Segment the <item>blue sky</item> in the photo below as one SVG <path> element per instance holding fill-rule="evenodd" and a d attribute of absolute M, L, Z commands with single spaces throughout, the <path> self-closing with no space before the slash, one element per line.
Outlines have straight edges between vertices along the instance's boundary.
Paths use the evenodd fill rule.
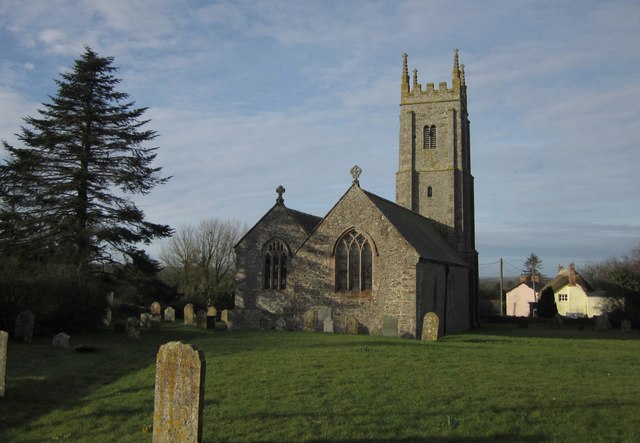
<path fill-rule="evenodd" d="M 323 216 L 351 184 L 350 168 L 356 163 L 362 168 L 361 187 L 394 201 L 398 161 L 398 117 L 402 52 L 409 53 L 409 69 L 417 68 L 419 83 L 451 81 L 453 50 L 459 48 L 461 61 L 466 67 L 476 199 L 476 235 L 481 275 L 497 275 L 499 257 L 506 259 L 505 273 L 517 274 L 527 256 L 533 252 L 543 259 L 545 274 L 554 275 L 558 265 L 574 262 L 578 265 L 625 254 L 640 241 L 639 139 L 640 103 L 640 3 L 636 1 L 382 1 L 171 1 L 167 0 L 107 1 L 26 0 L 0 3 L 0 137 L 12 144 L 23 118 L 32 114 L 57 91 L 54 80 L 77 59 L 86 44 L 103 56 L 114 56 L 122 86 L 138 106 L 148 107 L 149 128 L 159 132 L 157 164 L 174 179 L 138 201 L 150 220 L 178 227 L 210 217 L 236 219 L 251 226 L 275 203 L 275 188 L 282 183 L 286 187 L 285 202 L 291 208 Z"/>

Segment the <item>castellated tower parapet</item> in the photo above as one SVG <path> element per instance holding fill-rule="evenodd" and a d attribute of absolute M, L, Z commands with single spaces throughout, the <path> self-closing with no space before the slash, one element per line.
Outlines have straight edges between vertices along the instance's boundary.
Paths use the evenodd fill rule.
<path fill-rule="evenodd" d="M 470 126 L 467 110 L 467 90 L 464 66 L 459 64 L 457 48 L 454 53 L 451 88 L 443 81 L 436 88 L 433 83 L 427 83 L 424 89 L 418 81 L 417 70 L 413 69 L 413 78 L 410 79 L 407 54 L 403 54 L 400 106 L 399 168 L 396 177 L 396 203 L 435 221 L 445 233 L 449 241 L 471 264 L 476 258 L 474 224 L 474 195 L 470 161 Z"/>

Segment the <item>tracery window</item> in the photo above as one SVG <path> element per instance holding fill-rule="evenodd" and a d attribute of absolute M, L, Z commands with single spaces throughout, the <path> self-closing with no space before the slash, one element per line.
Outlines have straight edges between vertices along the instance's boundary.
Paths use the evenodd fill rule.
<path fill-rule="evenodd" d="M 274 240 L 267 245 L 264 257 L 264 289 L 270 289 L 281 290 L 286 288 L 286 284 L 288 265 L 288 248 L 282 241 Z"/>
<path fill-rule="evenodd" d="M 428 126 L 430 125 L 425 125 L 423 129 L 423 149 L 436 149 L 436 143 L 437 139 L 436 134 L 436 126 L 434 125 Z"/>
<path fill-rule="evenodd" d="M 344 235 L 339 241 L 337 245 L 335 257 L 336 261 L 336 291 L 364 291 L 371 290 L 372 286 L 372 252 L 370 244 L 363 235 L 351 230 Z"/>

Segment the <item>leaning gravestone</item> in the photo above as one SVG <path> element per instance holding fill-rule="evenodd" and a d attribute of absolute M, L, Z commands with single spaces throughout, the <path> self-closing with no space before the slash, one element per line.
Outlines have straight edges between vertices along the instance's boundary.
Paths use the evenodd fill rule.
<path fill-rule="evenodd" d="M 52 343 L 52 347 L 62 349 L 68 349 L 69 347 L 69 342 L 70 336 L 64 333 L 60 333 L 53 336 Z"/>
<path fill-rule="evenodd" d="M 32 338 L 35 320 L 35 316 L 30 310 L 26 310 L 19 313 L 16 320 L 16 323 L 14 332 L 15 332 L 14 336 L 16 341 L 21 342 L 31 342 Z"/>
<path fill-rule="evenodd" d="M 184 316 L 184 324 L 190 326 L 195 324 L 194 317 L 194 311 L 193 306 L 190 302 L 184 306 L 183 314 Z"/>
<path fill-rule="evenodd" d="M 199 310 L 196 316 L 196 324 L 197 328 L 203 329 L 207 329 L 207 314 L 205 310 Z"/>
<path fill-rule="evenodd" d="M 353 317 L 349 317 L 346 321 L 346 325 L 345 330 L 346 334 L 358 335 L 358 327 L 359 325 L 358 320 Z"/>
<path fill-rule="evenodd" d="M 393 316 L 389 315 L 385 315 L 383 318 L 382 327 L 382 335 L 386 337 L 398 337 L 398 323 L 397 319 Z"/>
<path fill-rule="evenodd" d="M 164 311 L 164 320 L 168 322 L 172 322 L 175 323 L 175 312 L 174 308 L 170 307 L 167 307 Z"/>
<path fill-rule="evenodd" d="M 152 441 L 156 443 L 175 442 L 202 442 L 203 411 L 204 401 L 205 361 L 204 354 L 192 345 L 176 342 L 170 342 L 161 346 L 157 355 L 156 366 L 153 429 Z"/>
<path fill-rule="evenodd" d="M 303 320 L 303 331 L 308 332 L 315 332 L 317 329 L 317 324 L 318 320 L 317 313 L 314 309 L 309 309 L 304 313 Z"/>
<path fill-rule="evenodd" d="M 435 312 L 428 312 L 423 319 L 423 326 L 421 339 L 424 341 L 438 341 L 439 325 L 439 318 Z"/>
<path fill-rule="evenodd" d="M 4 397 L 5 389 L 6 369 L 6 365 L 8 342 L 8 333 L 4 331 L 0 331 L 0 398 Z"/>

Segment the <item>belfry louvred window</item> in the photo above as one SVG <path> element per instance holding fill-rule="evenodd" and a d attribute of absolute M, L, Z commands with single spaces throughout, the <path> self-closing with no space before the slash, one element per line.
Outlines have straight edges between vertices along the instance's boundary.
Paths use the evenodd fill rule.
<path fill-rule="evenodd" d="M 282 242 L 275 240 L 267 245 L 264 257 L 264 289 L 270 289 L 281 290 L 286 288 L 286 284 L 288 264 L 288 247 Z"/>
<path fill-rule="evenodd" d="M 434 125 L 428 126 L 430 125 L 425 125 L 423 129 L 423 149 L 436 149 L 436 126 Z"/>
<path fill-rule="evenodd" d="M 365 237 L 354 230 L 350 230 L 338 242 L 335 256 L 336 264 L 335 268 L 336 272 L 336 291 L 364 291 L 371 290 L 372 286 L 372 252 L 371 247 Z"/>

